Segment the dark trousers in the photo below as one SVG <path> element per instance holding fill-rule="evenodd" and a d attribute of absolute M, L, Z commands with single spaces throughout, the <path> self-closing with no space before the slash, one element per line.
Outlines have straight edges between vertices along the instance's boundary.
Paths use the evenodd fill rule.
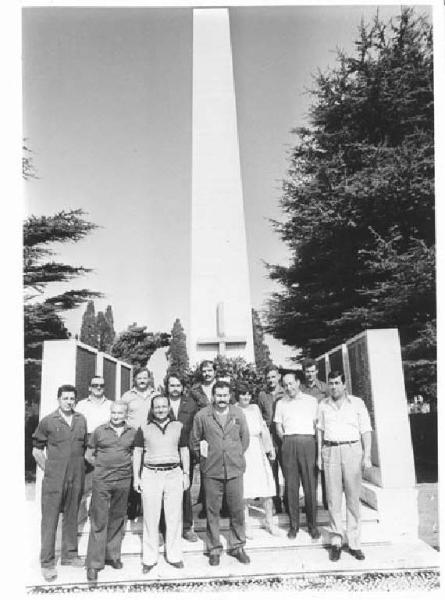
<path fill-rule="evenodd" d="M 245 546 L 245 531 L 244 512 L 243 489 L 243 475 L 237 477 L 229 479 L 217 479 L 209 477 L 204 477 L 204 488 L 206 496 L 207 530 L 207 543 L 208 549 L 211 554 L 215 553 L 220 554 L 222 550 L 220 538 L 220 513 L 224 495 L 226 498 L 230 521 L 230 528 L 228 538 L 228 550 Z"/>
<path fill-rule="evenodd" d="M 325 474 L 324 470 L 321 470 L 320 472 L 319 470 L 322 495 L 322 502 L 324 509 L 328 510 L 328 505 L 326 489 L 326 485 Z"/>
<path fill-rule="evenodd" d="M 287 501 L 290 524 L 291 528 L 299 529 L 299 493 L 300 479 L 303 487 L 308 528 L 312 528 L 316 527 L 316 513 L 317 509 L 316 492 L 316 443 L 315 436 L 311 435 L 291 435 L 283 437 L 282 452 L 282 459 L 286 484 Z"/>
<path fill-rule="evenodd" d="M 104 568 L 104 560 L 120 560 L 122 539 L 123 538 L 130 483 L 125 487 L 116 487 L 93 482 L 92 496 L 90 508 L 90 530 L 87 553 L 86 564 L 88 568 L 100 569 Z"/>
<path fill-rule="evenodd" d="M 40 562 L 42 567 L 51 567 L 55 565 L 55 543 L 59 514 L 63 511 L 61 560 L 69 560 L 78 556 L 78 544 L 77 527 L 78 513 L 83 491 L 83 485 L 84 477 L 83 472 L 75 473 L 68 469 L 63 481 L 58 481 L 54 478 L 45 476 L 42 485 L 42 499 L 41 542 Z"/>

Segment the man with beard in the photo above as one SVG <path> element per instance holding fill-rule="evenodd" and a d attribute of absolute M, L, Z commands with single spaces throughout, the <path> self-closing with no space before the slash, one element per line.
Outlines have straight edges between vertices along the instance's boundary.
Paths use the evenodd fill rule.
<path fill-rule="evenodd" d="M 250 560 L 244 549 L 246 540 L 245 533 L 243 490 L 243 477 L 245 469 L 244 454 L 249 444 L 249 433 L 246 420 L 240 408 L 230 404 L 230 385 L 224 381 L 217 381 L 213 388 L 213 403 L 199 411 L 194 419 L 190 443 L 195 456 L 202 459 L 201 465 L 206 496 L 207 528 L 207 541 L 209 553 L 209 565 L 219 566 L 222 549 L 220 538 L 220 513 L 223 496 L 226 497 L 230 520 L 230 528 L 228 538 L 228 553 L 242 563 L 247 564 Z"/>
<path fill-rule="evenodd" d="M 179 421 L 183 424 L 184 436 L 189 439 L 194 417 L 198 409 L 194 400 L 189 396 L 184 395 L 184 384 L 180 376 L 175 373 L 170 373 L 166 378 L 165 383 L 165 387 L 170 404 L 171 411 L 175 419 Z M 199 539 L 193 529 L 193 521 L 192 506 L 191 489 L 193 478 L 193 471 L 194 465 L 192 460 L 190 460 L 190 486 L 184 490 L 183 497 L 183 538 L 190 542 L 195 542 Z"/>

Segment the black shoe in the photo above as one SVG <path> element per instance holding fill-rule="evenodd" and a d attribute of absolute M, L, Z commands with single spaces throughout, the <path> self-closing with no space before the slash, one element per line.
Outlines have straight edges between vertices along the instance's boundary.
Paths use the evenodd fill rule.
<path fill-rule="evenodd" d="M 329 555 L 329 559 L 332 561 L 337 561 L 340 559 L 341 555 L 341 547 L 339 546 L 331 546 Z"/>
<path fill-rule="evenodd" d="M 105 561 L 105 565 L 109 565 L 110 566 L 114 569 L 121 569 L 123 568 L 123 564 L 121 560 L 119 559 L 108 559 L 106 560 Z"/>
<path fill-rule="evenodd" d="M 180 561 L 176 562 L 170 562 L 169 564 L 174 567 L 180 569 L 184 568 L 184 564 L 183 561 Z"/>
<path fill-rule="evenodd" d="M 206 516 L 206 511 L 203 509 L 202 508 L 198 514 L 198 518 L 201 519 L 206 519 L 207 515 Z"/>
<path fill-rule="evenodd" d="M 246 553 L 243 548 L 235 548 L 237 549 L 230 550 L 226 553 L 235 558 L 240 562 L 244 564 L 248 564 L 250 563 L 250 559 L 248 555 Z"/>
<path fill-rule="evenodd" d="M 283 508 L 281 498 L 277 497 L 276 496 L 273 500 L 274 505 L 276 514 L 279 514 L 283 512 Z"/>
<path fill-rule="evenodd" d="M 351 549 L 350 547 L 349 552 L 355 559 L 360 560 L 364 560 L 365 558 L 365 556 L 361 549 Z"/>
<path fill-rule="evenodd" d="M 321 536 L 320 532 L 317 527 L 313 527 L 308 529 L 310 535 L 312 539 L 319 539 Z"/>
<path fill-rule="evenodd" d="M 144 564 L 142 566 L 142 573 L 145 574 L 149 573 L 152 570 L 156 563 L 152 565 L 148 565 Z"/>
<path fill-rule="evenodd" d="M 297 536 L 298 530 L 295 528 L 291 527 L 288 532 L 287 537 L 290 539 L 295 539 Z"/>
<path fill-rule="evenodd" d="M 98 570 L 94 568 L 88 568 L 87 571 L 87 581 L 92 582 L 96 582 L 97 580 L 97 578 Z"/>
<path fill-rule="evenodd" d="M 218 554 L 210 554 L 209 559 L 209 565 L 212 566 L 218 566 L 220 563 L 220 555 Z"/>

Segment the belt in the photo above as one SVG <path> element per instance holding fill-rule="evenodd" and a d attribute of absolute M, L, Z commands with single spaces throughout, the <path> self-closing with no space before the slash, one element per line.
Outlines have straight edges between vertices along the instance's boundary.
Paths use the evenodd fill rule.
<path fill-rule="evenodd" d="M 157 465 L 153 464 L 144 464 L 144 468 L 145 467 L 151 470 L 158 471 L 165 471 L 172 470 L 180 466 L 180 463 L 166 463 Z"/>
<path fill-rule="evenodd" d="M 323 443 L 323 445 L 330 446 L 337 446 L 347 444 L 354 444 L 359 442 L 359 440 L 343 441 L 332 441 L 324 440 Z"/>

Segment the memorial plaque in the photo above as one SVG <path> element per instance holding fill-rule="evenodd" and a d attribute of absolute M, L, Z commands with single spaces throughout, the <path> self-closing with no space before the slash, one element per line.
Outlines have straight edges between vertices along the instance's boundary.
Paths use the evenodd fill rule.
<path fill-rule="evenodd" d="M 97 355 L 95 351 L 91 351 L 86 348 L 77 345 L 76 350 L 75 383 L 79 399 L 89 397 L 89 385 L 92 377 L 96 374 L 97 364 Z"/>
<path fill-rule="evenodd" d="M 371 457 L 373 465 L 379 466 L 377 443 L 375 428 L 375 418 L 369 367 L 369 362 L 366 336 L 362 336 L 347 343 L 350 376 L 351 380 L 351 393 L 356 396 L 362 398 L 368 410 L 373 428 L 372 439 L 372 448 Z"/>
<path fill-rule="evenodd" d="M 326 365 L 324 356 L 316 360 L 317 367 L 318 369 L 318 379 L 325 382 L 327 381 Z"/>
<path fill-rule="evenodd" d="M 121 366 L 121 377 L 120 392 L 121 396 L 127 391 L 130 389 L 131 385 L 131 369 L 122 365 Z"/>
<path fill-rule="evenodd" d="M 103 367 L 103 375 L 105 384 L 105 388 L 104 392 L 106 397 L 112 400 L 116 400 L 116 362 L 104 356 Z"/>
<path fill-rule="evenodd" d="M 328 356 L 330 367 L 330 371 L 334 371 L 336 370 L 345 373 L 345 370 L 343 362 L 343 355 L 341 347 L 328 354 Z"/>

